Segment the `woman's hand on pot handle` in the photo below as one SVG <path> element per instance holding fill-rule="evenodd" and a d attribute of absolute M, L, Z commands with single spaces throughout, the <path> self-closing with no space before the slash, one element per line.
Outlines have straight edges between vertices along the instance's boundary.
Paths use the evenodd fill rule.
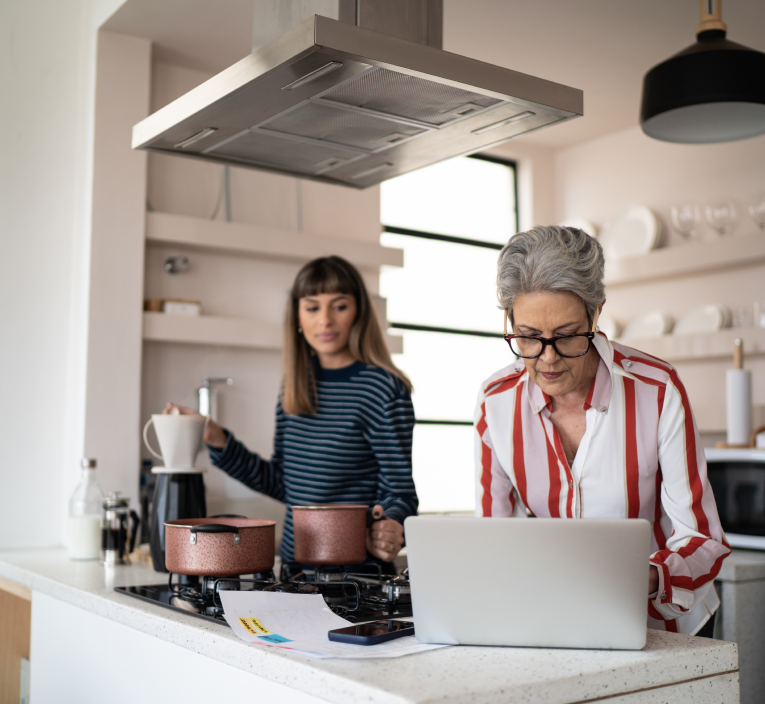
<path fill-rule="evenodd" d="M 227 437 L 225 432 L 222 427 L 213 420 L 209 419 L 206 426 L 203 437 L 203 441 L 208 445 L 218 448 L 224 447 Z M 177 409 L 181 415 L 200 415 L 197 411 L 188 407 L 170 403 L 168 402 L 166 407 L 163 411 L 163 414 L 172 414 L 173 409 Z"/>
<path fill-rule="evenodd" d="M 404 544 L 404 529 L 402 524 L 392 519 L 385 518 L 383 508 L 380 504 L 373 507 L 372 516 L 376 519 L 367 532 L 367 551 L 382 560 L 389 562 L 395 558 Z"/>

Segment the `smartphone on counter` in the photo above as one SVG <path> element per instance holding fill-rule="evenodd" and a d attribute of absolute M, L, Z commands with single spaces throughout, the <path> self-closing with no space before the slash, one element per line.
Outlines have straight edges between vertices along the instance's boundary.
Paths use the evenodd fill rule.
<path fill-rule="evenodd" d="M 389 620 L 385 621 L 378 621 L 355 625 L 339 629 L 328 631 L 328 637 L 330 641 L 359 645 L 373 645 L 409 635 L 414 635 L 414 626 L 412 622 L 396 620 Z"/>

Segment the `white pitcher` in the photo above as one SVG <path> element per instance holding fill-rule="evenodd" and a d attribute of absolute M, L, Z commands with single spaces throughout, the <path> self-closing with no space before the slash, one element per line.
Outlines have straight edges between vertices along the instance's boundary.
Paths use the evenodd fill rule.
<path fill-rule="evenodd" d="M 199 450 L 207 420 L 207 416 L 195 415 L 163 414 L 153 414 L 143 429 L 143 438 L 146 446 L 153 455 L 163 461 L 166 469 L 183 470 L 193 470 L 196 457 Z M 149 426 L 153 424 L 159 443 L 161 454 L 156 452 L 150 445 L 147 435 Z"/>

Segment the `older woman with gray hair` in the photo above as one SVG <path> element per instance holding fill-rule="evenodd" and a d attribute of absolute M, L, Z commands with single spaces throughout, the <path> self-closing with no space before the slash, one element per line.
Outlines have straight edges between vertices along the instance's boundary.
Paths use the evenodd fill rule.
<path fill-rule="evenodd" d="M 719 602 L 712 583 L 730 549 L 724 538 L 707 475 L 704 452 L 685 390 L 675 369 L 666 362 L 607 339 L 596 325 L 605 300 L 603 251 L 597 240 L 577 229 L 565 227 L 535 227 L 512 237 L 499 255 L 497 281 L 499 303 L 505 314 L 505 338 L 517 361 L 488 378 L 481 387 L 475 418 L 478 516 L 581 518 L 643 518 L 652 523 L 648 594 L 648 624 L 650 628 L 709 636 Z"/>

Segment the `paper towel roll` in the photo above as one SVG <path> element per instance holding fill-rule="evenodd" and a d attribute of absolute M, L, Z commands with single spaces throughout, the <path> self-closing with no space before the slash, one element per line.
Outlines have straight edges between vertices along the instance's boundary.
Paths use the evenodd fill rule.
<path fill-rule="evenodd" d="M 731 445 L 748 445 L 752 431 L 751 390 L 751 371 L 742 369 L 728 369 L 727 374 L 727 442 Z"/>

